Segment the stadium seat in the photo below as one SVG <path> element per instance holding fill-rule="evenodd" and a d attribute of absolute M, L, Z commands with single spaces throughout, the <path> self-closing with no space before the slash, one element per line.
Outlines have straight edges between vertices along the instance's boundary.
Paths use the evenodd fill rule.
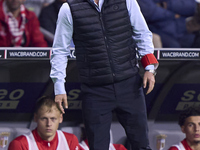
<path fill-rule="evenodd" d="M 77 137 L 80 143 L 81 141 L 81 139 L 82 131 L 80 126 L 77 126 L 73 127 L 63 127 L 59 130 L 65 131 L 63 132 L 71 133 L 77 136 Z M 111 129 L 110 132 L 110 143 L 113 143 L 113 137 Z"/>
<path fill-rule="evenodd" d="M 181 131 L 175 130 L 154 130 L 149 133 L 149 137 L 150 145 L 153 150 L 160 150 L 162 149 L 158 149 L 157 146 L 159 143 L 159 142 L 163 143 L 163 147 L 164 146 L 162 150 L 168 150 L 170 146 L 175 145 L 173 144 L 177 144 L 185 138 L 185 136 Z M 163 137 L 163 140 L 161 141 L 160 137 Z"/>
<path fill-rule="evenodd" d="M 18 128 L 13 128 L 14 134 L 14 138 L 15 138 L 26 133 L 30 132 L 31 130 L 27 128 L 22 128 L 16 127 Z"/>
<path fill-rule="evenodd" d="M 4 127 L 0 127 L 0 150 L 7 150 L 9 144 L 14 138 L 14 132 L 12 128 Z"/>
<path fill-rule="evenodd" d="M 78 137 L 79 143 L 81 139 L 82 130 L 81 132 L 81 127 L 79 126 L 75 126 L 73 127 L 63 127 L 59 130 L 65 131 L 63 132 L 71 133 L 75 135 L 76 135 L 77 139 Z"/>

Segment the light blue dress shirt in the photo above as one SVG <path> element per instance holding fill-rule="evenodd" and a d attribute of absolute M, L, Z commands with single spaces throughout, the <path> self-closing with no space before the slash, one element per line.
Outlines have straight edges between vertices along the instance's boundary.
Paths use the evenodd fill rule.
<path fill-rule="evenodd" d="M 57 25 L 54 39 L 51 58 L 50 63 L 51 61 L 51 71 L 50 76 L 52 79 L 54 83 L 54 87 L 55 95 L 61 94 L 65 94 L 66 93 L 64 83 L 65 83 L 66 71 L 67 63 L 68 61 L 67 56 L 70 55 L 70 44 L 72 39 L 73 31 L 73 20 L 71 12 L 68 3 L 64 3 L 60 9 L 58 16 Z M 129 14 L 132 27 L 133 31 L 133 37 L 136 43 L 138 52 L 142 56 L 154 52 L 154 47 L 152 41 L 152 34 L 149 30 L 145 20 L 141 12 L 138 4 L 136 0 L 126 0 L 127 7 Z M 103 4 L 104 0 L 99 0 L 99 5 L 100 6 L 96 5 L 96 10 L 100 11 Z M 145 68 L 147 70 L 154 69 L 154 65 L 150 65 Z M 92 0 L 91 1 L 94 3 L 94 1 Z"/>

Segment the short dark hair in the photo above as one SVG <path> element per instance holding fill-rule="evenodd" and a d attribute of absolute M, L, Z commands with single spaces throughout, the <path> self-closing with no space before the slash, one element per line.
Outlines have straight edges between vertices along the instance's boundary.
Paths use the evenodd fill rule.
<path fill-rule="evenodd" d="M 192 106 L 184 110 L 180 113 L 179 118 L 178 124 L 181 126 L 183 126 L 185 122 L 186 119 L 191 116 L 200 116 L 200 106 Z"/>
<path fill-rule="evenodd" d="M 52 107 L 55 106 L 57 107 L 60 112 L 61 112 L 57 104 L 52 97 L 48 96 L 43 96 L 41 97 L 40 97 L 36 103 L 35 109 L 35 113 L 37 113 L 40 108 L 44 106 L 47 106 L 49 109 L 50 111 Z"/>

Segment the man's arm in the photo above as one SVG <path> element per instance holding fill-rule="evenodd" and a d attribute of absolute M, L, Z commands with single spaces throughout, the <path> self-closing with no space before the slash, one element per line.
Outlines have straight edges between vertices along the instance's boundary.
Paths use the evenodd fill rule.
<path fill-rule="evenodd" d="M 12 141 L 11 142 L 9 145 L 8 150 L 28 150 L 29 148 L 28 149 L 28 144 L 25 136 L 20 136 L 18 137 Z"/>
<path fill-rule="evenodd" d="M 64 3 L 60 9 L 58 16 L 57 25 L 54 39 L 52 53 L 50 62 L 51 64 L 51 71 L 50 76 L 52 79 L 54 83 L 55 101 L 58 103 L 61 110 L 64 114 L 64 110 L 62 106 L 62 103 L 64 103 L 64 107 L 67 108 L 68 106 L 67 101 L 67 97 L 65 89 L 65 80 L 66 74 L 67 60 L 68 62 L 67 56 L 71 55 L 70 54 L 70 43 L 71 43 L 73 27 L 72 22 L 72 18 L 69 6 L 67 3 Z"/>
<path fill-rule="evenodd" d="M 142 63 L 145 70 L 152 70 L 157 69 L 158 65 L 158 63 L 154 55 L 153 56 L 154 48 L 152 40 L 152 34 L 149 29 L 143 16 L 141 12 L 138 4 L 136 0 L 127 0 L 127 8 L 129 12 L 130 19 L 133 31 L 133 37 L 136 43 L 137 49 L 140 55 L 141 57 L 142 55 Z M 148 82 L 148 89 L 146 94 L 150 93 L 153 90 L 155 82 L 155 78 L 152 72 L 147 71 L 144 73 L 143 82 L 144 88 L 146 88 Z"/>
<path fill-rule="evenodd" d="M 171 147 L 167 150 L 177 150 L 179 149 L 174 146 Z"/>
<path fill-rule="evenodd" d="M 194 0 L 179 0 L 177 1 L 173 0 L 169 0 L 165 2 L 167 3 L 167 9 L 170 11 L 174 12 L 175 14 L 179 14 L 180 16 L 187 17 L 193 16 L 196 10 L 196 1 Z M 188 11 L 183 11 L 183 10 L 187 10 Z"/>
<path fill-rule="evenodd" d="M 140 6 L 142 12 L 147 22 L 149 21 L 150 22 L 164 21 L 173 19 L 175 15 L 175 13 L 171 11 L 159 6 L 154 0 L 138 0 L 138 2 Z"/>

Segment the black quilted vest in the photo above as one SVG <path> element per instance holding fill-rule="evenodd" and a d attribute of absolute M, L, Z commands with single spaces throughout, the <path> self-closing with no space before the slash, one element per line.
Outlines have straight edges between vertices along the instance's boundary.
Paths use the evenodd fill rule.
<path fill-rule="evenodd" d="M 121 81 L 129 78 L 135 75 L 138 71 L 136 56 L 135 44 L 132 35 L 132 29 L 128 12 L 126 5 L 126 0 L 104 0 L 101 12 L 98 12 L 93 4 L 88 0 L 67 0 L 70 7 L 73 19 L 73 39 L 75 46 L 77 65 L 79 69 L 80 77 L 81 82 L 91 85 L 102 85 L 109 84 Z"/>

